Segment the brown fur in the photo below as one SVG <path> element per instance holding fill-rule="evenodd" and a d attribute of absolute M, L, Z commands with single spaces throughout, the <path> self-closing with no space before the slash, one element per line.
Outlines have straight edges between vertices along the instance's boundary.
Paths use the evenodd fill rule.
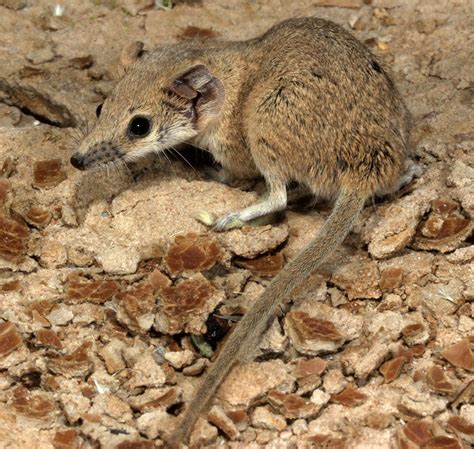
<path fill-rule="evenodd" d="M 223 231 L 252 219 L 286 207 L 286 186 L 291 180 L 304 184 L 315 194 L 336 199 L 335 207 L 323 228 L 310 245 L 285 267 L 236 327 L 202 383 L 172 438 L 173 444 L 186 439 L 195 421 L 208 405 L 220 383 L 232 366 L 255 346 L 273 319 L 278 305 L 344 240 L 365 201 L 373 195 L 398 189 L 409 151 L 409 115 L 393 83 L 382 64 L 356 39 L 336 24 L 318 18 L 300 18 L 280 23 L 258 38 L 243 42 L 188 43 L 166 46 L 146 54 L 131 67 L 106 102 L 95 129 L 84 140 L 73 162 L 83 169 L 115 159 L 131 160 L 152 151 L 160 151 L 185 141 L 208 149 L 227 171 L 238 177 L 264 176 L 269 189 L 268 198 L 256 205 L 227 215 L 216 222 L 216 228 Z M 127 137 L 127 126 L 135 114 L 150 117 L 153 123 L 152 133 L 142 139 Z"/>

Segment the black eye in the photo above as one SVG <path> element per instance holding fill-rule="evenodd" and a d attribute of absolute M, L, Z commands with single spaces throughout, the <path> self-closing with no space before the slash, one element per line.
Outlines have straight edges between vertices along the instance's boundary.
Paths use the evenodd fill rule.
<path fill-rule="evenodd" d="M 99 117 L 101 113 L 103 105 L 104 104 L 101 104 L 97 106 L 96 111 L 96 116 Z"/>
<path fill-rule="evenodd" d="M 129 136 L 134 137 L 144 137 L 150 133 L 152 123 L 150 119 L 146 117 L 142 116 L 137 116 L 131 119 L 128 129 Z"/>

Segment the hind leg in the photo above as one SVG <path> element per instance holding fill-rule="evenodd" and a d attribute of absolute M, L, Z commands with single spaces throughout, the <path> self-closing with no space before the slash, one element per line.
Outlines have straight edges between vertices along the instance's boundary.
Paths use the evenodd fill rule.
<path fill-rule="evenodd" d="M 268 188 L 268 192 L 262 200 L 248 207 L 238 211 L 230 213 L 217 220 L 214 224 L 214 228 L 219 231 L 222 231 L 241 227 L 248 222 L 257 218 L 265 216 L 278 211 L 284 210 L 287 205 L 287 198 L 286 183 L 280 180 L 273 180 L 266 179 Z"/>
<path fill-rule="evenodd" d="M 377 192 L 376 195 L 378 197 L 384 197 L 382 196 L 393 194 L 407 185 L 413 180 L 420 177 L 423 172 L 423 169 L 421 165 L 417 163 L 410 159 L 406 163 L 405 170 L 403 174 L 402 174 L 394 188 Z"/>

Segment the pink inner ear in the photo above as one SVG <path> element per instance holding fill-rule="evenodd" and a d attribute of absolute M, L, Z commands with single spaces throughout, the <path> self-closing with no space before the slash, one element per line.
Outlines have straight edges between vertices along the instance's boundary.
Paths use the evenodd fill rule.
<path fill-rule="evenodd" d="M 180 96 L 187 99 L 193 99 L 197 97 L 198 96 L 198 92 L 190 87 L 190 86 L 186 84 L 179 80 L 176 80 L 173 84 L 171 90 L 179 96 Z"/>

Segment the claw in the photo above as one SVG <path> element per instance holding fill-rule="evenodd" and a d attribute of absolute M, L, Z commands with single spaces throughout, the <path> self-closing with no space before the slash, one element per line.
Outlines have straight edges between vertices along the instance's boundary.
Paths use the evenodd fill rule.
<path fill-rule="evenodd" d="M 240 228 L 244 226 L 246 222 L 240 219 L 238 214 L 230 214 L 217 220 L 214 224 L 213 228 L 218 231 L 225 231 Z"/>
<path fill-rule="evenodd" d="M 211 213 L 207 211 L 200 211 L 195 217 L 196 220 L 202 224 L 208 227 L 212 227 L 216 221 L 215 216 Z"/>

